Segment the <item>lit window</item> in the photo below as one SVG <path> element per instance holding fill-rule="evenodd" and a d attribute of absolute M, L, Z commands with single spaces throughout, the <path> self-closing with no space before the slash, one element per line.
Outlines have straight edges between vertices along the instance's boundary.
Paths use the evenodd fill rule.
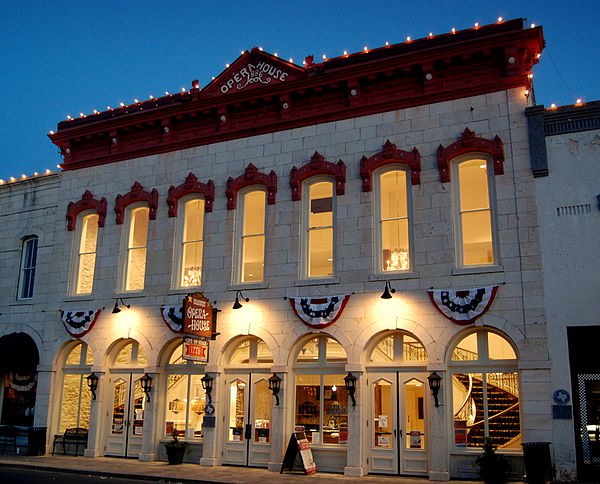
<path fill-rule="evenodd" d="M 329 181 L 316 181 L 306 185 L 308 196 L 303 198 L 308 204 L 305 213 L 304 221 L 305 243 L 305 275 L 309 278 L 329 277 L 333 276 L 334 245 L 333 208 L 333 183 Z"/>
<path fill-rule="evenodd" d="M 63 370 L 62 401 L 59 426 L 58 431 L 62 433 L 67 428 L 72 428 L 76 427 L 85 428 L 89 428 L 91 393 L 88 387 L 86 377 L 90 373 L 93 362 L 91 352 L 87 345 L 83 343 L 77 343 L 68 353 L 64 363 Z"/>
<path fill-rule="evenodd" d="M 379 222 L 376 228 L 376 236 L 379 248 L 377 256 L 377 262 L 378 272 L 397 271 L 408 271 L 411 267 L 410 261 L 409 210 L 407 194 L 409 189 L 407 171 L 398 168 L 380 172 L 376 178 L 376 191 L 379 195 L 379 204 L 376 208 Z"/>
<path fill-rule="evenodd" d="M 72 293 L 77 295 L 82 294 L 92 294 L 96 259 L 96 251 L 98 232 L 98 222 L 99 216 L 95 213 L 80 214 L 80 220 L 77 224 L 76 241 L 78 245 L 75 255 L 73 277 L 72 281 L 73 287 Z"/>
<path fill-rule="evenodd" d="M 382 338 L 379 341 L 373 349 L 370 360 L 375 363 L 386 363 L 397 362 L 395 363 L 409 362 L 412 364 L 418 362 L 426 363 L 428 360 L 427 352 L 421 342 L 409 335 L 400 331 L 395 331 L 390 334 L 388 333 Z"/>
<path fill-rule="evenodd" d="M 455 220 L 455 235 L 457 251 L 457 266 L 491 265 L 496 263 L 496 251 L 494 245 L 493 229 L 494 225 L 490 193 L 490 165 L 484 157 L 470 158 L 453 165 L 454 173 L 452 178 L 455 189 L 455 196 L 454 200 L 457 216 Z"/>
<path fill-rule="evenodd" d="M 236 281 L 242 283 L 260 282 L 264 280 L 265 240 L 265 226 L 266 192 L 262 190 L 240 191 L 238 209 L 238 220 L 237 261 L 237 274 Z"/>
<path fill-rule="evenodd" d="M 179 239 L 181 241 L 178 251 L 178 271 L 176 287 L 184 287 L 199 286 L 202 281 L 202 270 L 203 246 L 204 200 L 200 198 L 194 198 L 183 202 L 183 216 L 180 216 Z"/>
<path fill-rule="evenodd" d="M 38 243 L 38 237 L 30 237 L 25 239 L 24 239 L 22 247 L 18 293 L 18 299 L 29 299 L 33 297 L 36 267 Z"/>
<path fill-rule="evenodd" d="M 140 291 L 144 289 L 144 282 L 146 267 L 147 245 L 147 235 L 148 229 L 149 211 L 148 207 L 139 207 L 128 211 L 129 221 L 128 227 L 127 244 L 125 267 L 124 291 Z"/>
<path fill-rule="evenodd" d="M 253 365 L 261 363 L 273 363 L 273 358 L 272 353 L 267 344 L 262 340 L 253 336 L 250 336 L 240 342 L 232 351 L 229 361 L 231 365 L 241 364 L 246 365 L 251 364 Z"/>

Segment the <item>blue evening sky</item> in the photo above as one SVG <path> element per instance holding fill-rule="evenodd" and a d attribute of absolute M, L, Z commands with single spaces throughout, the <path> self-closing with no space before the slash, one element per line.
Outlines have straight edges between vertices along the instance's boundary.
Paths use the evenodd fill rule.
<path fill-rule="evenodd" d="M 578 97 L 586 101 L 600 100 L 600 32 L 600 0 L 461 1 L 439 0 L 404 1 L 348 0 L 247 1 L 229 0 L 214 1 L 102 0 L 24 0 L 20 1 L 0 0 L 1 70 L 0 179 L 53 169 L 62 161 L 57 149 L 45 135 L 69 115 L 88 114 L 122 102 L 129 104 L 136 98 L 141 100 L 190 87 L 192 79 L 199 79 L 201 88 L 237 58 L 242 50 L 258 46 L 300 64 L 307 55 L 336 57 L 345 51 L 358 52 L 365 46 L 376 48 L 385 44 L 402 42 L 410 35 L 413 39 L 471 27 L 477 22 L 482 25 L 496 22 L 499 15 L 505 19 L 525 17 L 528 23 L 544 26 L 546 49 L 534 73 L 537 104 L 573 104 Z"/>

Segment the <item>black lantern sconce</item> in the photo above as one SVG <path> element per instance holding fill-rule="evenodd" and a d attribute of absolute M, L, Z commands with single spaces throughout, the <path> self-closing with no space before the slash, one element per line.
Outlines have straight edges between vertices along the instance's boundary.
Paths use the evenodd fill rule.
<path fill-rule="evenodd" d="M 429 387 L 432 392 L 434 399 L 435 407 L 439 407 L 438 395 L 440 388 L 442 377 L 437 374 L 434 370 L 428 377 Z"/>
<path fill-rule="evenodd" d="M 214 378 L 207 374 L 201 379 L 202 387 L 206 393 L 208 400 L 207 404 L 212 404 L 212 399 L 211 395 L 213 387 L 213 384 Z"/>
<path fill-rule="evenodd" d="M 275 374 L 277 373 L 273 373 L 273 374 L 268 380 L 269 388 L 272 392 L 273 396 L 275 396 L 276 400 L 276 405 L 278 406 L 280 402 L 279 399 L 279 395 L 281 384 L 282 379 Z"/>
<path fill-rule="evenodd" d="M 121 312 L 121 308 L 119 307 L 118 302 L 120 300 L 122 305 L 129 309 L 132 306 L 128 304 L 125 304 L 124 300 L 121 298 L 116 298 L 115 303 L 115 304 L 112 310 L 112 314 L 116 314 Z"/>
<path fill-rule="evenodd" d="M 383 293 L 380 297 L 383 299 L 391 299 L 392 297 L 392 293 L 393 295 L 396 291 L 395 289 L 391 287 L 391 285 L 390 280 L 386 281 L 385 288 Z"/>
<path fill-rule="evenodd" d="M 96 400 L 96 391 L 98 386 L 99 378 L 95 373 L 92 373 L 86 377 L 87 383 L 91 393 L 92 393 L 92 400 Z"/>
<path fill-rule="evenodd" d="M 246 302 L 249 302 L 249 298 L 245 298 L 242 293 L 241 291 L 237 291 L 234 303 L 232 307 L 232 309 L 238 309 L 242 307 L 242 305 L 240 302 L 240 298 Z"/>
<path fill-rule="evenodd" d="M 352 401 L 352 406 L 356 406 L 355 394 L 356 390 L 356 383 L 357 379 L 351 372 L 347 372 L 349 373 L 344 377 L 345 385 L 347 391 Z"/>
<path fill-rule="evenodd" d="M 150 393 L 152 388 L 152 384 L 153 378 L 149 375 L 146 372 L 143 377 L 140 378 L 140 382 L 142 387 L 142 389 L 145 394 L 147 398 L 147 402 L 150 402 Z"/>

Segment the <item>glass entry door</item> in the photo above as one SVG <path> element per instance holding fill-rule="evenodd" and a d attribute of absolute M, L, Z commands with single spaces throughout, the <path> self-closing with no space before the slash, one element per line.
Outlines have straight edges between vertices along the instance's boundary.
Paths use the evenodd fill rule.
<path fill-rule="evenodd" d="M 112 374 L 110 380 L 112 391 L 110 400 L 112 404 L 109 411 L 109 427 L 107 436 L 106 455 L 125 457 L 137 457 L 141 451 L 144 416 L 144 410 L 146 398 L 143 392 L 140 380 L 142 375 L 127 373 L 125 374 Z"/>
<path fill-rule="evenodd" d="M 427 451 L 428 446 L 425 411 L 427 407 L 425 402 L 426 374 L 418 373 L 383 372 L 369 374 L 368 379 L 370 390 L 370 412 L 368 423 L 368 432 L 370 436 L 369 448 L 369 473 L 420 475 L 426 475 L 428 471 Z"/>
<path fill-rule="evenodd" d="M 273 402 L 273 396 L 268 387 L 268 380 L 269 374 L 227 374 L 225 382 L 226 399 L 225 430 L 225 441 L 223 459 L 223 464 L 259 467 L 267 467 L 270 457 L 270 435 L 271 413 Z"/>

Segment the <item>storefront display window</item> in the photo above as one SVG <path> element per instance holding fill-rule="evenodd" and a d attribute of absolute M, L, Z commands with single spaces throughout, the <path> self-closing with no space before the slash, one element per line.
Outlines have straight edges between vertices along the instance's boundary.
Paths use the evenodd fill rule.
<path fill-rule="evenodd" d="M 58 432 L 63 432 L 67 428 L 79 427 L 82 428 L 89 428 L 89 424 L 91 397 L 91 393 L 87 385 L 86 377 L 90 372 L 93 361 L 91 352 L 86 344 L 79 343 L 68 352 L 63 368 L 63 378 L 61 410 L 59 426 Z"/>

